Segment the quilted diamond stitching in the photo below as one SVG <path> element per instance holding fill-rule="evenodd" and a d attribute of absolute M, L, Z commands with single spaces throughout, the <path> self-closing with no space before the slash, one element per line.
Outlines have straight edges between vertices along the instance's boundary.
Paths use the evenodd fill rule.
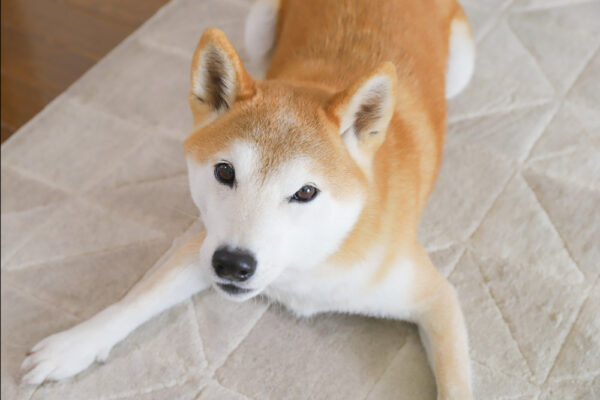
<path fill-rule="evenodd" d="M 439 257 L 449 254 L 457 257 L 442 269 L 454 278 L 466 254 L 474 254 L 489 262 L 511 264 L 515 273 L 532 266 L 509 262 L 511 257 L 496 257 L 489 247 L 477 245 L 477 234 L 514 177 L 524 176 L 524 186 L 515 191 L 530 190 L 536 200 L 534 207 L 552 228 L 571 262 L 583 272 L 582 290 L 573 297 L 561 334 L 549 338 L 557 352 L 541 366 L 527 366 L 541 372 L 524 380 L 501 367 L 494 371 L 481 360 L 474 360 L 478 396 L 482 398 L 497 398 L 498 384 L 484 377 L 494 375 L 503 386 L 515 389 L 501 397 L 555 399 L 597 390 L 599 378 L 593 374 L 581 374 L 567 378 L 553 374 L 568 367 L 569 358 L 560 354 L 579 349 L 567 345 L 575 331 L 588 334 L 594 326 L 580 326 L 589 313 L 586 308 L 600 273 L 598 265 L 594 262 L 593 229 L 586 229 L 584 216 L 577 215 L 577 206 L 597 219 L 588 197 L 594 198 L 600 191 L 590 172 L 600 164 L 596 155 L 600 150 L 597 86 L 600 81 L 600 37 L 590 22 L 599 1 L 539 0 L 466 1 L 465 10 L 473 20 L 479 55 L 476 77 L 470 88 L 450 104 L 450 127 L 448 147 L 461 146 L 458 134 L 452 138 L 452 129 L 471 129 L 472 140 L 464 139 L 469 151 L 489 153 L 488 165 L 502 159 L 508 161 L 501 179 L 495 183 L 492 195 L 481 201 L 482 192 L 471 191 L 474 202 L 485 203 L 484 210 L 469 218 L 443 219 L 443 213 L 426 216 L 422 227 L 429 250 Z M 121 156 L 123 161 L 139 152 L 152 155 L 134 168 L 150 168 L 161 155 L 146 138 L 171 144 L 175 155 L 176 143 L 184 138 L 190 123 L 185 101 L 190 46 L 208 21 L 225 29 L 236 43 L 241 42 L 241 20 L 249 5 L 246 1 L 228 0 L 227 6 L 240 6 L 217 15 L 210 14 L 224 9 L 219 0 L 207 0 L 206 4 L 182 0 L 174 0 L 75 85 L 2 147 L 2 171 L 8 168 L 65 193 L 66 199 L 57 199 L 54 205 L 60 207 L 80 198 L 81 188 L 77 185 L 86 175 L 62 176 L 53 169 L 30 163 L 22 145 L 40 132 L 41 122 L 51 120 L 56 112 L 70 103 L 118 126 L 132 128 L 122 136 L 132 145 Z M 154 187 L 179 178 L 184 170 L 180 164 L 164 165 L 159 175 L 123 174 L 112 161 L 104 173 L 92 177 L 83 190 L 86 203 L 106 205 L 112 216 L 122 204 L 108 203 L 100 195 L 101 191 L 132 190 L 136 187 Z M 514 116 L 536 108 L 553 107 L 581 124 L 581 134 L 572 141 L 565 129 L 551 131 L 553 113 L 540 117 L 538 126 L 504 144 L 500 133 L 495 139 L 477 143 L 483 136 L 476 133 L 504 115 Z M 164 97 L 137 104 L 126 96 L 111 103 L 115 85 L 128 86 L 140 93 L 143 78 L 120 69 L 124 59 L 153 74 L 168 69 L 171 78 L 154 88 Z M 523 336 L 515 335 L 507 320 L 517 317 L 504 304 L 510 294 L 500 285 L 510 283 L 510 277 L 494 278 L 494 266 L 478 263 L 478 274 L 492 278 L 483 284 L 517 346 L 523 348 Z M 227 353 L 217 369 L 224 375 L 234 359 L 242 359 L 248 350 L 242 343 L 251 335 L 259 336 L 263 318 L 278 319 L 277 312 L 271 308 L 257 315 Z M 139 215 L 134 216 L 149 236 L 144 241 L 169 240 L 188 227 L 195 214 L 186 222 L 152 236 L 157 222 Z M 184 317 L 203 353 L 210 352 L 198 326 L 194 299 Z M 443 173 L 429 208 L 444 206 L 437 200 L 452 195 L 449 176 Z M 412 362 L 411 369 L 422 378 L 430 374 L 424 362 L 400 358 L 401 362 Z M 165 116 L 152 113 L 165 99 L 173 99 Z M 589 163 L 588 175 L 573 167 L 584 154 Z M 204 362 L 195 361 L 190 364 L 195 377 L 203 375 Z M 568 147 L 549 153 L 544 146 L 552 140 Z M 148 382 L 129 394 L 136 397 L 156 386 Z M 36 268 L 54 268 L 47 258 L 35 259 Z M 447 156 L 443 168 L 455 169 L 459 158 Z M 19 295 L 31 299 L 29 283 L 24 280 Z M 25 398 L 43 396 L 48 392 L 41 390 L 19 394 Z M 30 251 L 28 239 L 17 245 L 16 253 Z M 191 18 L 187 7 L 199 7 L 204 11 Z M 472 179 L 477 170 L 465 170 L 461 179 Z M 2 368 L 2 385 L 14 379 Z M 9 272 L 3 272 L 13 291 L 16 283 Z M 588 351 L 600 356 L 600 349 L 592 342 Z M 35 216 L 35 210 L 24 204 L 22 212 Z M 11 344 L 2 342 L 2 361 Z M 77 397 L 77 393 L 65 386 L 63 394 Z M 382 370 L 383 375 L 396 371 L 392 365 Z M 318 372 L 304 371 L 318 382 Z M 82 255 L 76 252 L 63 259 L 67 261 Z M 390 396 L 397 396 L 401 388 L 393 387 Z M 182 26 L 169 32 L 175 20 Z M 463 282 L 466 293 L 475 287 Z M 3 269 L 13 257 L 5 259 L 3 250 Z M 18 216 L 3 209 L 2 216 Z M 121 207 L 121 218 L 131 221 Z M 6 295 L 6 286 L 3 278 L 2 300 Z M 502 66 L 503 57 L 515 57 Z M 576 196 L 576 200 L 568 204 L 568 195 Z M 540 276 L 542 280 L 554 279 L 548 274 Z M 533 334 L 538 327 L 531 325 L 527 328 Z M 566 177 L 566 168 L 577 173 Z M 561 62 L 565 54 L 571 54 L 571 59 Z M 193 398 L 199 394 L 197 389 L 189 392 Z M 3 232 L 11 227 L 3 222 Z M 125 242 L 124 249 L 134 246 Z M 541 244 L 548 237 L 539 237 Z M 525 124 L 515 124 L 525 130 Z M 49 216 L 50 224 L 57 221 Z M 326 366 L 334 370 L 340 366 Z"/>

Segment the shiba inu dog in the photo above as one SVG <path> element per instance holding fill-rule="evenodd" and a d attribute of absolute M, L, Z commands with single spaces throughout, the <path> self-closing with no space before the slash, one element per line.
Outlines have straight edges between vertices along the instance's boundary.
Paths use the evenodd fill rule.
<path fill-rule="evenodd" d="M 193 57 L 189 102 L 194 118 L 194 127 L 184 146 L 188 163 L 191 192 L 207 231 L 189 241 L 164 264 L 142 279 L 123 299 L 79 325 L 37 343 L 23 363 L 24 382 L 34 384 L 73 376 L 95 361 L 106 359 L 112 347 L 145 321 L 164 310 L 211 286 L 231 300 L 242 301 L 262 293 L 302 316 L 334 311 L 401 319 L 417 322 L 436 379 L 439 399 L 472 399 L 467 336 L 455 289 L 438 272 L 417 239 L 417 226 L 439 169 L 446 125 L 446 99 L 459 93 L 468 83 L 474 67 L 474 49 L 468 22 L 456 0 L 262 0 L 254 5 L 246 26 L 247 47 L 255 58 L 272 57 L 265 81 L 250 77 L 232 45 L 221 31 L 212 28 L 204 32 Z"/>

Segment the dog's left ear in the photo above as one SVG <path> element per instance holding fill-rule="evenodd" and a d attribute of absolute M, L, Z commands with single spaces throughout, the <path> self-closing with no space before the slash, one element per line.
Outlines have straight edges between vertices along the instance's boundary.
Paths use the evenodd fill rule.
<path fill-rule="evenodd" d="M 191 92 L 200 102 L 209 107 L 209 111 L 220 113 L 227 111 L 235 102 L 253 97 L 256 91 L 254 81 L 245 70 L 237 52 L 221 30 L 214 28 L 209 28 L 203 34 L 198 44 L 193 57 L 191 73 Z"/>
<path fill-rule="evenodd" d="M 390 62 L 385 62 L 345 90 L 335 95 L 330 101 L 327 107 L 327 114 L 337 125 L 340 133 L 352 156 L 359 161 L 367 161 L 365 156 L 372 156 L 383 141 L 394 111 L 396 102 L 397 80 L 396 67 Z"/>

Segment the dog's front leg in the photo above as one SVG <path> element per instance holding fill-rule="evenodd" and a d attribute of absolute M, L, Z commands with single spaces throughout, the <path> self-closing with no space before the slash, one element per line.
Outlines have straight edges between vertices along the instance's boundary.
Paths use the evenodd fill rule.
<path fill-rule="evenodd" d="M 75 375 L 85 369 L 95 361 L 104 361 L 115 344 L 122 340 L 137 327 L 159 313 L 186 299 L 196 292 L 206 289 L 209 285 L 209 279 L 203 269 L 198 263 L 200 247 L 204 239 L 204 234 L 193 238 L 184 246 L 178 250 L 162 265 L 147 275 L 138 282 L 123 299 L 100 312 L 90 319 L 65 331 L 49 336 L 34 346 L 23 363 L 21 368 L 24 373 L 23 383 L 37 384 L 50 380 L 58 380 Z"/>
<path fill-rule="evenodd" d="M 430 364 L 435 374 L 438 396 L 438 400 L 468 400 L 473 399 L 470 378 L 470 360 L 468 352 L 468 343 L 465 323 L 455 290 L 451 284 L 436 271 L 428 256 L 423 249 L 419 258 L 419 274 L 421 279 L 417 278 L 418 296 L 415 319 L 419 327 L 419 332 L 427 353 Z"/>

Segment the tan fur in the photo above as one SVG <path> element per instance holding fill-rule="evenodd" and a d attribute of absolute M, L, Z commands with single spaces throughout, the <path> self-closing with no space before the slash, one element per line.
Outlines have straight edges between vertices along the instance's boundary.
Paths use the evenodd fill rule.
<path fill-rule="evenodd" d="M 416 319 L 427 334 L 440 399 L 471 399 L 467 345 L 462 316 L 453 288 L 437 271 L 417 239 L 417 226 L 440 167 L 446 124 L 445 76 L 447 66 L 450 25 L 454 18 L 465 20 L 464 13 L 455 0 L 354 0 L 334 1 L 312 0 L 282 0 L 279 9 L 275 49 L 265 82 L 251 81 L 245 72 L 238 72 L 244 86 L 254 88 L 243 92 L 229 112 L 208 126 L 195 130 L 185 143 L 186 154 L 197 161 L 205 162 L 236 139 L 243 138 L 257 144 L 265 173 L 287 158 L 300 154 L 315 160 L 314 166 L 326 170 L 335 196 L 344 196 L 350 187 L 358 187 L 366 197 L 365 207 L 358 221 L 340 248 L 330 259 L 340 265 L 350 265 L 377 245 L 386 248 L 384 260 L 373 275 L 372 286 L 386 280 L 397 254 L 406 254 L 418 267 L 412 294 Z M 394 85 L 395 100 L 387 132 L 380 135 L 367 135 L 360 141 L 361 151 L 373 156 L 369 171 L 352 160 L 340 137 L 341 113 L 354 93 L 369 79 L 379 74 L 389 76 Z M 218 35 L 218 44 L 237 66 L 239 58 L 231 52 L 232 46 Z M 359 128 L 368 126 L 368 119 L 373 110 L 365 106 Z M 197 121 L 205 117 L 191 98 L 192 108 Z M 195 56 L 206 44 L 203 37 Z"/>
<path fill-rule="evenodd" d="M 354 182 L 362 182 L 369 197 L 363 215 L 335 258 L 353 258 L 367 250 L 374 241 L 386 237 L 392 251 L 415 246 L 418 221 L 434 182 L 440 164 L 446 121 L 446 103 L 444 93 L 450 20 L 460 8 L 454 0 L 390 1 L 369 1 L 349 0 L 341 2 L 313 0 L 283 0 L 278 21 L 277 45 L 265 82 L 256 82 L 256 95 L 239 102 L 230 113 L 205 130 L 198 130 L 186 140 L 185 149 L 201 162 L 220 148 L 226 148 L 231 140 L 258 132 L 253 138 L 265 155 L 264 165 L 273 165 L 281 155 L 290 156 L 288 150 L 301 151 L 323 163 L 330 172 L 334 172 L 333 182 L 350 176 Z M 374 180 L 368 183 L 335 137 L 340 135 L 332 129 L 339 120 L 326 121 L 324 112 L 336 95 L 363 81 L 376 72 L 376 67 L 389 60 L 396 66 L 398 79 L 396 108 L 383 145 L 379 146 L 374 158 Z M 287 113 L 296 117 L 292 127 L 281 126 L 281 113 Z M 201 52 L 208 40 L 203 37 L 195 54 Z M 227 41 L 223 46 L 229 55 L 232 47 Z M 287 127 L 298 132 L 288 135 Z M 224 44 L 220 36 L 217 44 Z"/>
<path fill-rule="evenodd" d="M 280 8 L 276 48 L 265 82 L 256 82 L 256 94 L 242 98 L 230 112 L 206 128 L 195 131 L 185 142 L 186 152 L 202 162 L 240 137 L 254 141 L 263 152 L 263 166 L 274 166 L 291 152 L 303 152 L 328 170 L 333 182 L 347 182 L 348 178 L 363 185 L 368 197 L 363 214 L 334 259 L 351 260 L 363 254 L 377 241 L 384 240 L 390 252 L 413 252 L 419 247 L 416 236 L 419 218 L 435 180 L 440 164 L 445 131 L 446 107 L 444 92 L 450 22 L 454 16 L 463 19 L 465 15 L 454 0 L 341 1 L 301 0 L 283 0 Z M 397 99 L 393 117 L 384 141 L 375 154 L 373 179 L 369 182 L 347 154 L 334 129 L 340 123 L 334 111 L 361 83 L 380 70 L 386 61 L 392 61 L 397 72 L 391 72 L 389 66 L 386 73 L 397 75 Z M 243 72 L 237 55 L 228 41 L 211 30 L 201 39 L 194 60 L 214 35 Z M 293 116 L 294 121 L 287 125 L 280 117 L 284 114 Z M 246 73 L 241 72 L 247 86 L 252 86 Z M 385 277 L 386 263 L 377 277 Z M 195 117 L 201 119 L 202 115 L 192 106 Z"/>

